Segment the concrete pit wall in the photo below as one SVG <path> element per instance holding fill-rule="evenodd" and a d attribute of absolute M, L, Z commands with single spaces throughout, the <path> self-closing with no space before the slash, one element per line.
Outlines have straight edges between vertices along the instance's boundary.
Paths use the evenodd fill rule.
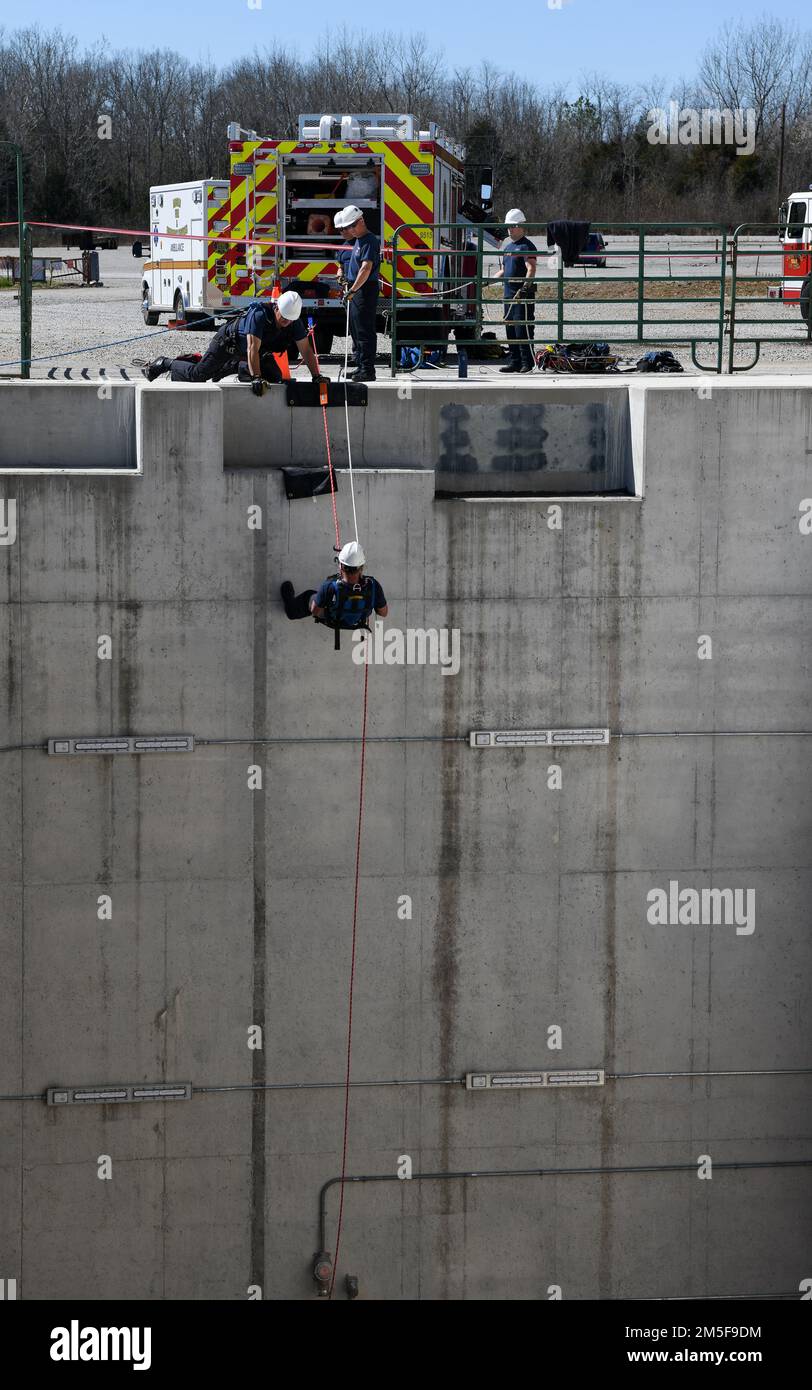
<path fill-rule="evenodd" d="M 565 498 L 559 517 L 549 500 L 437 500 L 432 470 L 361 471 L 356 478 L 360 535 L 391 603 L 387 627 L 458 630 L 460 673 L 432 665 L 372 665 L 354 1024 L 354 1079 L 408 1083 L 352 1091 L 348 1171 L 391 1178 L 406 1155 L 414 1172 L 690 1165 L 690 1171 L 367 1183 L 347 1189 L 340 1275 L 357 1274 L 362 1296 L 389 1299 L 544 1299 L 553 1285 L 568 1299 L 794 1292 L 808 1272 L 810 1169 L 774 1166 L 810 1157 L 808 1075 L 739 1075 L 807 1067 L 810 867 L 809 548 L 799 508 L 810 495 L 811 383 L 714 383 L 710 401 L 681 381 L 643 388 L 636 427 L 645 441 L 643 498 Z M 311 587 L 333 567 L 330 498 L 287 503 L 278 469 L 223 467 L 223 390 L 145 387 L 137 476 L 4 476 L 0 496 L 16 501 L 16 534 L 0 547 L 0 758 L 3 1007 L 0 1025 L 0 1092 L 37 1095 L 50 1085 L 178 1079 L 200 1088 L 343 1081 L 359 756 L 363 668 L 323 630 L 285 620 L 277 592 L 283 577 Z M 342 1090 L 197 1091 L 189 1102 L 55 1109 L 30 1099 L 0 1105 L 3 1269 L 23 1298 L 244 1298 L 250 1284 L 272 1299 L 310 1298 L 321 1185 L 340 1172 Z M 649 893 L 670 883 L 755 892 L 755 928 L 649 923 Z M 447 1081 L 471 1069 L 602 1067 L 611 1075 L 602 1088 L 476 1094 Z M 183 732 L 199 740 L 193 754 L 55 757 L 40 748 L 50 735 Z M 610 727 L 609 746 L 479 750 L 467 744 L 470 729 Z M 65 421 L 86 387 L 21 387 Z M 327 1194 L 327 1245 L 334 1249 L 337 1189 Z M 352 533 L 345 475 L 338 496 L 344 537 Z M 112 1157 L 114 1181 L 97 1180 L 98 1155 Z M 713 1157 L 713 1181 L 695 1176 L 700 1154 Z M 112 660 L 98 659 L 100 637 L 112 638 Z M 259 1023 L 263 1049 L 246 1045 Z"/>

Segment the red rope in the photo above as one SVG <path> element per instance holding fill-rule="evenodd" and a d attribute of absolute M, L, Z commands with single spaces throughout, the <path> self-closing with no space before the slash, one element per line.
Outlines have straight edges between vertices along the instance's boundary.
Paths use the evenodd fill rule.
<path fill-rule="evenodd" d="M 341 550 L 340 534 L 336 502 L 336 493 L 334 473 L 332 464 L 326 404 L 322 403 L 322 409 L 331 494 L 331 498 L 336 539 L 336 549 Z M 320 375 L 320 367 L 315 338 L 315 326 L 309 331 L 318 370 Z"/>
<path fill-rule="evenodd" d="M 364 675 L 359 802 L 356 849 L 354 897 L 349 998 L 343 1136 L 339 1210 L 334 1262 L 329 1294 L 332 1298 L 338 1265 L 343 1216 L 348 1136 L 349 1103 L 350 1095 L 352 1027 L 354 979 L 355 974 L 361 843 L 364 797 L 366 737 L 368 698 L 368 685 L 369 663 L 366 661 Z"/>

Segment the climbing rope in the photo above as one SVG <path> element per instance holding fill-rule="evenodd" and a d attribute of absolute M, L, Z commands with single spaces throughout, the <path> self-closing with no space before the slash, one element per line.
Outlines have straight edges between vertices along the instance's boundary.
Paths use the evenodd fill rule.
<path fill-rule="evenodd" d="M 322 410 L 331 495 L 332 508 L 336 542 L 335 548 L 337 553 L 341 548 L 340 531 L 337 511 L 335 477 L 332 462 L 327 413 L 328 385 L 320 383 L 320 399 Z M 321 372 L 315 336 L 315 324 L 309 319 L 309 332 L 319 375 Z"/>
<path fill-rule="evenodd" d="M 364 797 L 369 664 L 365 662 L 364 672 L 363 709 L 361 743 L 361 757 L 359 787 L 359 803 L 357 827 L 353 917 L 352 926 L 346 1065 L 344 1096 L 344 1107 L 340 1194 L 335 1253 L 329 1294 L 332 1298 L 338 1266 L 343 1217 L 349 1120 L 349 1107 L 351 1075 L 352 1029 L 354 982 L 355 974 L 361 845 Z"/>
<path fill-rule="evenodd" d="M 345 1184 L 349 1129 L 349 1111 L 352 1059 L 352 1029 L 360 881 L 361 846 L 365 787 L 369 663 L 364 663 L 364 672 L 358 817 L 357 824 L 349 987 L 342 1148 L 339 1208 L 333 1267 L 328 1297 L 332 1298 L 336 1279 L 343 1222 Z M 341 542 L 327 412 L 328 386 L 322 382 L 320 391 L 337 551 L 341 549 Z M 356 542 L 358 542 L 358 530 L 352 466 L 350 427 L 348 405 L 347 373 L 349 345 L 349 299 L 347 305 L 344 370 L 344 388 L 345 418 L 352 507 Z M 319 374 L 320 369 L 313 325 L 309 330 Z"/>
<path fill-rule="evenodd" d="M 349 327 L 350 309 L 350 299 L 347 297 L 346 306 L 344 384 L 345 427 L 346 431 L 351 497 L 356 543 L 359 539 L 353 476 L 351 445 L 351 438 L 348 401 L 347 376 L 349 345 L 350 331 Z M 359 361 L 358 366 L 362 366 Z"/>

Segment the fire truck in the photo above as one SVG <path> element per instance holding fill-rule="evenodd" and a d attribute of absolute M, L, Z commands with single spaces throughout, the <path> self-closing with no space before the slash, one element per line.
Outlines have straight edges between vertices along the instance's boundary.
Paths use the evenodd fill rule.
<path fill-rule="evenodd" d="M 443 313 L 437 292 L 444 277 L 461 271 L 462 257 L 465 241 L 463 149 L 443 134 L 435 123 L 420 131 L 413 115 L 388 113 L 340 114 L 301 114 L 296 139 L 267 138 L 233 124 L 228 127 L 230 155 L 230 192 L 228 215 L 227 283 L 222 296 L 224 307 L 241 308 L 249 301 L 293 288 L 302 296 L 305 316 L 312 315 L 316 324 L 316 347 L 321 354 L 329 351 L 334 333 L 344 333 L 345 319 L 337 278 L 339 267 L 333 251 L 344 243 L 332 220 L 338 210 L 352 204 L 362 209 L 367 226 L 382 242 L 378 331 L 385 331 L 393 286 L 392 238 L 398 228 L 397 284 L 399 300 L 410 297 L 427 315 Z M 460 224 L 442 231 L 421 224 Z"/>
<path fill-rule="evenodd" d="M 781 284 L 781 298 L 788 302 L 800 302 L 803 319 L 808 319 L 810 311 L 810 284 L 812 277 L 812 184 L 808 190 L 793 193 L 781 208 L 780 217 L 783 264 L 783 276 Z"/>

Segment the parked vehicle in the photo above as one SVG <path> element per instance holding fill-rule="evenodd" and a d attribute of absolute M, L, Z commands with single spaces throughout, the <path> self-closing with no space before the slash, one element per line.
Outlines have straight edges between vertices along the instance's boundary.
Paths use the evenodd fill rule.
<path fill-rule="evenodd" d="M 783 248 L 783 276 L 780 288 L 781 298 L 789 303 L 801 301 L 801 311 L 804 318 L 808 316 L 809 296 L 808 292 L 809 278 L 812 273 L 812 184 L 810 189 L 793 193 L 780 210 L 780 236 Z M 803 289 L 805 285 L 807 290 L 806 303 L 807 309 L 804 313 Z"/>
<path fill-rule="evenodd" d="M 590 232 L 584 249 L 574 264 L 579 265 L 592 265 L 599 268 L 605 268 L 607 263 L 605 253 L 607 243 L 600 232 Z"/>
<path fill-rule="evenodd" d="M 147 326 L 157 326 L 161 313 L 170 313 L 179 322 L 207 319 L 222 308 L 226 279 L 226 243 L 217 241 L 217 236 L 225 234 L 230 186 L 228 180 L 204 179 L 179 184 L 155 186 L 150 189 L 150 249 L 143 266 L 142 285 L 142 315 Z M 140 255 L 140 243 L 135 243 L 132 253 Z"/>

